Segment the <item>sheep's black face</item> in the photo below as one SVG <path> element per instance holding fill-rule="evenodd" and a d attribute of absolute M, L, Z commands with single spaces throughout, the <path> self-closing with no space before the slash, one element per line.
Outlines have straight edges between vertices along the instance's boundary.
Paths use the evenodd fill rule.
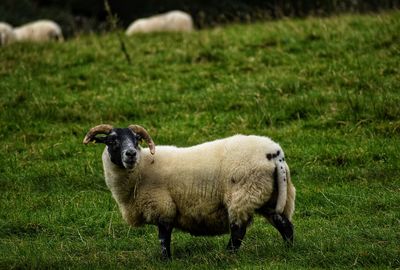
<path fill-rule="evenodd" d="M 107 145 L 107 149 L 110 156 L 111 161 L 115 164 L 123 168 L 129 169 L 133 169 L 139 158 L 139 153 L 140 151 L 139 146 L 139 142 L 141 138 L 130 129 L 128 128 L 113 128 L 111 133 L 101 140 Z"/>

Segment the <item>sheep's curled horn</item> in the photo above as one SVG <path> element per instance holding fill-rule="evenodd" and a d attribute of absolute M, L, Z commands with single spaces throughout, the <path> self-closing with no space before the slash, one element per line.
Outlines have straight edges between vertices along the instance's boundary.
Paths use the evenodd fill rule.
<path fill-rule="evenodd" d="M 128 128 L 132 130 L 135 133 L 141 136 L 146 142 L 147 143 L 150 150 L 150 152 L 153 156 L 155 153 L 155 145 L 152 139 L 146 130 L 142 127 L 138 125 L 129 125 Z"/>
<path fill-rule="evenodd" d="M 86 135 L 83 141 L 84 144 L 87 144 L 94 140 L 96 135 L 99 134 L 109 134 L 113 128 L 113 126 L 106 124 L 101 124 L 90 129 L 88 133 Z M 152 139 L 146 130 L 142 127 L 138 125 L 129 125 L 128 129 L 130 129 L 135 133 L 139 135 L 145 140 L 149 147 L 150 151 L 150 152 L 153 156 L 155 153 L 155 145 Z"/>
<path fill-rule="evenodd" d="M 87 144 L 94 140 L 96 135 L 99 134 L 104 134 L 108 135 L 111 131 L 114 128 L 110 125 L 105 124 L 101 124 L 90 129 L 89 131 L 86 135 L 83 141 L 84 144 Z"/>

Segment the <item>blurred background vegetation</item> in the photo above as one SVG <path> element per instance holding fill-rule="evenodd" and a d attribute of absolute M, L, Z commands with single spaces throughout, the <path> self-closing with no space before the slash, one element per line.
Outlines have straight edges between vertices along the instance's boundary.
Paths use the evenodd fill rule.
<path fill-rule="evenodd" d="M 328 16 L 341 13 L 358 12 L 356 13 L 375 12 L 398 8 L 400 7 L 400 0 L 312 0 L 289 0 L 285 1 L 279 0 L 221 0 L 217 1 L 209 0 L 198 1 L 188 0 L 156 0 L 136 1 L 109 0 L 112 11 L 118 16 L 120 27 L 125 27 L 138 18 L 176 9 L 182 10 L 191 14 L 198 29 L 233 22 L 251 22 L 268 19 L 275 19 L 285 17 Z M 75 34 L 106 31 L 107 27 L 106 20 L 107 15 L 104 9 L 104 0 L 0 0 L 0 21 L 5 21 L 15 26 L 34 20 L 46 18 L 54 20 L 62 26 L 64 34 L 68 37 Z"/>

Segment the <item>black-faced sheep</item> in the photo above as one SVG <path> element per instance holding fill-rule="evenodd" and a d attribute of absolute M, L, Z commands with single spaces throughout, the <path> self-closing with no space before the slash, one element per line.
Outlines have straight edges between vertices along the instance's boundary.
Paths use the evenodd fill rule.
<path fill-rule="evenodd" d="M 139 19 L 130 24 L 126 31 L 126 35 L 131 35 L 137 33 L 165 32 L 189 32 L 193 30 L 193 21 L 190 15 L 184 12 L 180 11 L 171 11 L 166 13 L 152 16 L 151 17 Z"/>
<path fill-rule="evenodd" d="M 39 20 L 34 22 L 28 23 L 19 27 L 14 28 L 14 31 L 17 41 L 31 41 L 35 42 L 50 41 L 54 40 L 55 41 L 63 41 L 63 37 L 61 28 L 58 24 L 52 21 L 48 20 Z"/>
<path fill-rule="evenodd" d="M 240 246 L 252 217 L 256 213 L 263 215 L 276 227 L 286 242 L 293 243 L 293 226 L 290 221 L 294 212 L 295 190 L 290 178 L 289 169 L 284 159 L 284 155 L 280 146 L 267 137 L 238 135 L 185 148 L 180 148 L 173 146 L 157 146 L 156 152 L 154 142 L 143 127 L 132 125 L 127 128 L 114 128 L 110 125 L 100 125 L 90 129 L 83 141 L 84 145 L 93 142 L 102 143 L 106 145 L 102 158 L 106 183 L 118 205 L 124 219 L 132 226 L 151 224 L 158 226 L 159 237 L 163 258 L 171 258 L 170 245 L 172 229 L 177 228 L 195 235 L 216 235 L 230 232 L 231 236 L 228 246 L 228 250 L 237 250 Z M 147 141 L 149 149 L 143 149 L 138 145 L 141 140 Z"/>

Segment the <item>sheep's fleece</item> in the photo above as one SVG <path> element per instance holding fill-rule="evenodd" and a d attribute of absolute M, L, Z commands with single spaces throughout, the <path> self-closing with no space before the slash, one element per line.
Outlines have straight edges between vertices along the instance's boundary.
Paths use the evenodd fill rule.
<path fill-rule="evenodd" d="M 246 229 L 255 213 L 263 215 L 276 227 L 286 241 L 292 243 L 293 239 L 293 227 L 290 221 L 294 211 L 295 189 L 291 181 L 289 169 L 285 161 L 282 148 L 268 137 L 238 135 L 205 143 L 190 147 L 180 148 L 173 146 L 155 146 L 146 130 L 147 141 L 151 149 L 143 149 L 137 145 L 135 138 L 141 139 L 145 136 L 138 135 L 133 128 L 117 129 L 107 125 L 101 125 L 90 129 L 84 140 L 85 145 L 91 141 L 107 144 L 102 156 L 104 171 L 106 182 L 120 208 L 123 217 L 131 226 L 139 226 L 145 224 L 153 224 L 158 226 L 160 239 L 164 257 L 170 257 L 169 245 L 172 228 L 177 228 L 195 235 L 216 235 L 231 232 L 231 237 L 227 249 L 234 250 L 238 249 L 243 239 Z M 128 169 L 116 162 L 114 157 L 115 137 L 121 147 L 120 152 L 125 153 L 124 147 L 129 144 L 130 149 L 128 160 L 133 156 L 135 165 Z M 118 139 L 122 131 L 132 137 L 130 144 Z M 284 191 L 279 189 L 279 181 L 285 181 Z M 283 204 L 279 207 L 278 203 L 283 195 Z M 105 134 L 107 137 L 96 137 L 97 134 Z"/>
<path fill-rule="evenodd" d="M 193 21 L 191 16 L 187 13 L 180 11 L 171 11 L 166 13 L 152 16 L 151 17 L 138 19 L 130 24 L 126 31 L 126 35 L 130 36 L 131 35 L 137 33 L 167 32 L 189 32 L 193 30 Z"/>
<path fill-rule="evenodd" d="M 14 32 L 17 40 L 20 41 L 29 41 L 38 42 L 55 40 L 56 41 L 63 41 L 63 37 L 61 28 L 56 22 L 49 20 L 40 20 L 31 22 L 18 27 L 14 28 Z"/>

